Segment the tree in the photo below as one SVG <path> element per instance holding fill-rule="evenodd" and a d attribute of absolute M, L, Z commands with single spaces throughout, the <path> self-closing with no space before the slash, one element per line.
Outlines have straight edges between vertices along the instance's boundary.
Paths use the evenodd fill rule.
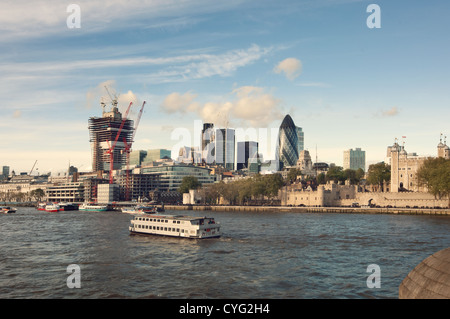
<path fill-rule="evenodd" d="M 279 191 L 283 185 L 283 179 L 281 175 L 282 174 L 277 173 L 273 174 L 265 175 L 263 179 L 264 183 L 266 187 L 265 188 L 264 195 L 270 198 L 277 196 Z"/>
<path fill-rule="evenodd" d="M 391 170 L 390 165 L 385 164 L 384 162 L 380 162 L 380 163 L 370 165 L 368 171 L 367 183 L 374 185 L 378 185 L 382 188 L 380 189 L 383 190 L 383 183 L 386 181 L 390 181 L 391 175 Z"/>
<path fill-rule="evenodd" d="M 292 183 L 296 181 L 297 177 L 297 176 L 301 175 L 301 170 L 296 168 L 291 168 L 288 173 L 287 178 L 288 182 L 292 184 Z"/>
<path fill-rule="evenodd" d="M 364 170 L 362 168 L 358 168 L 355 173 L 356 176 L 355 176 L 358 181 L 358 184 L 360 180 L 364 178 L 365 174 Z"/>
<path fill-rule="evenodd" d="M 354 185 L 359 183 L 360 181 L 364 176 L 364 172 L 360 167 L 358 170 L 348 169 L 344 170 L 343 173 L 345 180 L 350 180 L 350 184 Z"/>
<path fill-rule="evenodd" d="M 346 178 L 344 174 L 343 168 L 339 166 L 333 166 L 332 168 L 331 166 L 326 175 L 327 182 L 332 180 L 337 183 L 341 182 L 341 184 L 345 182 Z"/>
<path fill-rule="evenodd" d="M 317 183 L 320 184 L 326 184 L 326 177 L 325 173 L 321 172 L 321 173 L 317 175 Z"/>
<path fill-rule="evenodd" d="M 35 200 L 39 202 L 43 198 L 45 197 L 45 191 L 40 188 L 37 189 L 32 191 L 31 190 L 30 195 L 29 193 L 30 197 L 35 199 Z"/>
<path fill-rule="evenodd" d="M 427 187 L 429 193 L 440 199 L 445 196 L 447 196 L 449 200 L 449 209 L 450 207 L 450 159 L 438 158 L 427 158 L 417 172 L 418 183 L 423 186 Z"/>
<path fill-rule="evenodd" d="M 187 176 L 183 177 L 181 184 L 178 190 L 181 194 L 190 192 L 189 191 L 189 190 L 194 189 L 201 187 L 201 184 L 196 177 L 192 176 Z"/>

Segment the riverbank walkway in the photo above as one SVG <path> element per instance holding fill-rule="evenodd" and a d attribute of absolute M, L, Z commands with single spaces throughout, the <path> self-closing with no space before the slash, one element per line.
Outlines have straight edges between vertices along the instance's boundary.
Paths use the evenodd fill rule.
<path fill-rule="evenodd" d="M 425 215 L 439 215 L 450 216 L 450 209 L 411 208 L 396 208 L 374 207 L 367 208 L 361 207 L 297 207 L 275 206 L 221 206 L 199 205 L 164 205 L 165 210 L 185 210 L 208 211 L 222 211 L 245 212 L 282 212 L 305 213 L 347 213 L 370 214 L 402 214 Z"/>

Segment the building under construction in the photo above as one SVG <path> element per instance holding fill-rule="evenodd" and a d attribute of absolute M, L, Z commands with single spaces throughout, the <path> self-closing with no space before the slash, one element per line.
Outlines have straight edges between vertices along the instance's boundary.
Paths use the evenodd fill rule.
<path fill-rule="evenodd" d="M 92 168 L 94 172 L 103 171 L 110 171 L 111 163 L 112 160 L 112 164 L 113 170 L 119 169 L 126 164 L 127 155 L 126 149 L 131 145 L 133 136 L 133 121 L 122 117 L 121 113 L 115 105 L 110 112 L 103 112 L 102 117 L 91 117 L 89 120 L 89 130 L 92 153 Z"/>

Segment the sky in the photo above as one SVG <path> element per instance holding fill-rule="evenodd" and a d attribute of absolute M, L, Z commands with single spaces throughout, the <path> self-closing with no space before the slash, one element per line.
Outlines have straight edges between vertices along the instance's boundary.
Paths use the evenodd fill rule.
<path fill-rule="evenodd" d="M 287 113 L 304 132 L 305 146 L 314 160 L 343 165 L 343 150 L 359 147 L 366 151 L 366 166 L 385 160 L 387 146 L 392 145 L 397 137 L 407 151 L 426 156 L 436 156 L 440 133 L 449 135 L 450 101 L 450 43 L 448 39 L 450 3 L 444 0 L 418 1 L 306 0 L 254 1 L 170 0 L 50 1 L 3 0 L 0 12 L 0 92 L 2 98 L 0 110 L 0 166 L 8 166 L 16 172 L 29 172 L 37 160 L 33 174 L 66 171 L 69 163 L 83 171 L 91 170 L 91 147 L 89 142 L 88 119 L 102 115 L 101 101 L 111 102 L 106 87 L 119 98 L 119 107 L 122 112 L 133 102 L 129 118 L 136 120 L 142 103 L 146 102 L 133 145 L 133 150 L 165 148 L 174 151 L 185 144 L 200 144 L 199 128 L 203 122 L 212 122 L 217 127 L 235 128 L 243 132 L 242 139 L 258 139 L 264 159 L 273 159 L 278 128 Z M 379 10 L 368 10 L 369 4 L 377 4 Z"/>

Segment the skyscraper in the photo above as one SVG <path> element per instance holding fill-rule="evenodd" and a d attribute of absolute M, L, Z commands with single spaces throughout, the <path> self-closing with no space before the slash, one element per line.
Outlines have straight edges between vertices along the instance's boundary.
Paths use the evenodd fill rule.
<path fill-rule="evenodd" d="M 235 129 L 216 129 L 215 139 L 216 143 L 215 147 L 215 151 L 216 163 L 225 167 L 226 169 L 233 170 L 235 169 Z"/>
<path fill-rule="evenodd" d="M 300 152 L 304 150 L 304 133 L 300 127 L 296 127 L 297 131 L 298 141 L 298 152 L 300 155 Z"/>
<path fill-rule="evenodd" d="M 276 152 L 276 159 L 279 165 L 279 171 L 284 167 L 295 166 L 299 157 L 299 152 L 303 150 L 304 144 L 304 134 L 301 128 L 296 127 L 290 115 L 286 115 L 281 124 L 279 130 Z"/>
<path fill-rule="evenodd" d="M 362 151 L 361 148 L 356 148 L 355 150 L 351 149 L 347 150 L 344 151 L 343 166 L 344 169 L 349 169 L 356 170 L 360 168 L 364 171 L 365 171 L 365 151 Z"/>
<path fill-rule="evenodd" d="M 249 169 L 250 168 L 250 164 L 256 163 L 257 165 L 258 153 L 258 142 L 250 141 L 245 141 L 243 142 L 238 142 L 237 145 L 237 162 L 236 169 L 239 170 L 245 168 Z"/>
<path fill-rule="evenodd" d="M 214 143 L 215 139 L 214 124 L 212 123 L 204 123 L 203 126 L 201 140 L 201 144 L 202 161 L 208 164 L 212 164 L 215 160 L 215 145 Z"/>
<path fill-rule="evenodd" d="M 110 157 L 108 150 L 113 147 L 115 139 L 117 142 L 113 151 L 113 170 L 120 169 L 126 162 L 126 152 L 124 152 L 127 144 L 129 145 L 132 143 L 133 127 L 133 120 L 125 119 L 122 126 L 122 116 L 117 107 L 114 106 L 110 112 L 103 112 L 102 117 L 91 117 L 89 120 L 89 130 L 92 153 L 92 171 L 110 171 Z M 122 128 L 118 137 L 118 135 L 121 125 Z"/>

